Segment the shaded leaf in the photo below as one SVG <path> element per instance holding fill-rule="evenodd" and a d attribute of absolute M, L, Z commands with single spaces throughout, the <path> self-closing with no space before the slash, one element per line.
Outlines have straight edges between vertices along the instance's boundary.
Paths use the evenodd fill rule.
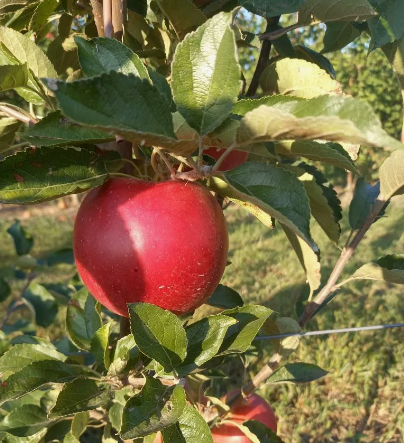
<path fill-rule="evenodd" d="M 253 305 L 245 305 L 245 306 L 223 311 L 222 314 L 237 320 L 237 323 L 229 327 L 222 345 L 220 349 L 220 354 L 238 353 L 242 353 L 246 351 L 266 320 L 271 315 L 273 311 L 263 306 Z"/>
<path fill-rule="evenodd" d="M 70 338 L 77 347 L 89 350 L 91 339 L 97 330 L 101 328 L 102 324 L 99 309 L 96 305 L 95 298 L 88 294 L 88 290 L 84 288 L 73 296 L 67 308 L 66 321 L 66 328 Z"/>
<path fill-rule="evenodd" d="M 270 94 L 284 94 L 290 96 L 296 96 L 304 98 L 310 98 L 329 93 L 337 93 L 341 92 L 341 87 L 339 83 L 332 78 L 325 70 L 320 68 L 317 64 L 301 59 L 294 59 L 286 58 L 273 63 L 266 67 L 260 77 L 260 85 L 265 93 Z"/>
<path fill-rule="evenodd" d="M 383 163 L 380 168 L 379 172 L 380 180 L 380 187 L 381 193 L 383 197 L 386 201 L 394 196 L 403 194 L 404 190 L 404 151 L 397 150 L 390 155 Z"/>
<path fill-rule="evenodd" d="M 279 142 L 275 144 L 275 149 L 278 154 L 304 157 L 311 160 L 329 164 L 345 169 L 355 173 L 357 172 L 356 168 L 348 153 L 344 149 L 342 146 L 337 143 L 330 142 L 322 143 L 310 140 L 296 140 L 291 142 L 287 141 Z"/>
<path fill-rule="evenodd" d="M 382 128 L 380 121 L 369 105 L 360 99 L 331 95 L 325 95 L 302 101 L 292 101 L 269 106 L 262 105 L 246 114 L 241 120 L 236 143 L 240 146 L 246 144 L 258 143 L 277 140 L 304 139 L 317 139 L 353 143 L 376 147 L 384 147 L 388 149 L 402 149 L 403 145 L 395 139 L 389 136 Z"/>
<path fill-rule="evenodd" d="M 334 79 L 336 78 L 336 73 L 334 68 L 330 60 L 323 55 L 303 45 L 298 45 L 294 47 L 296 55 L 299 59 L 303 59 L 307 61 L 315 64 L 321 68 L 325 71 Z M 336 88 L 339 90 L 342 88 Z"/>
<path fill-rule="evenodd" d="M 159 380 L 148 377 L 141 392 L 128 400 L 123 410 L 121 432 L 121 437 L 125 439 L 141 437 L 160 430 L 173 424 L 179 419 L 186 406 L 186 398 L 184 389 L 178 385 L 168 387 L 163 385 Z"/>
<path fill-rule="evenodd" d="M 177 423 L 162 430 L 164 440 L 173 443 L 190 443 L 194 442 L 203 443 L 213 443 L 213 441 L 209 426 L 204 419 L 194 407 L 186 405 L 184 410 Z"/>
<path fill-rule="evenodd" d="M 16 133 L 20 128 L 22 124 L 20 121 L 12 118 L 0 118 L 0 154 L 4 150 L 8 149 L 14 139 Z"/>
<path fill-rule="evenodd" d="M 337 21 L 327 23 L 327 26 L 323 41 L 323 48 L 321 52 L 324 53 L 340 50 L 360 36 L 361 31 L 349 22 L 341 22 Z"/>
<path fill-rule="evenodd" d="M 6 300 L 11 293 L 11 289 L 9 285 L 6 280 L 4 280 L 1 276 L 0 278 L 0 302 L 2 302 Z"/>
<path fill-rule="evenodd" d="M 244 303 L 240 295 L 234 290 L 229 287 L 219 284 L 209 299 L 205 303 L 209 305 L 225 309 L 231 309 L 238 306 L 243 306 Z"/>
<path fill-rule="evenodd" d="M 110 73 L 88 79 L 71 82 L 59 82 L 47 81 L 48 85 L 54 92 L 63 113 L 72 120 L 86 125 L 110 131 L 122 135 L 125 139 L 141 142 L 146 141 L 150 145 L 173 141 L 175 138 L 169 104 L 159 91 L 147 81 L 131 74 L 126 75 L 112 71 Z M 110 97 L 115 97 L 111 103 Z"/>
<path fill-rule="evenodd" d="M 299 363 L 288 363 L 283 366 L 277 370 L 267 379 L 267 383 L 281 383 L 285 382 L 298 383 L 305 383 L 314 381 L 319 379 L 327 375 L 329 373 L 318 366 L 313 364 L 305 363 L 297 362 Z"/>
<path fill-rule="evenodd" d="M 381 258 L 380 258 L 374 262 L 368 263 L 359 268 L 353 275 L 351 279 L 360 279 L 382 281 L 397 284 L 404 284 L 404 255 L 387 255 Z"/>
<path fill-rule="evenodd" d="M 215 356 L 218 352 L 229 327 L 237 322 L 237 320 L 220 314 L 207 317 L 194 323 L 186 328 L 186 333 L 188 342 L 187 355 L 183 363 L 177 369 L 181 377 L 193 371 Z"/>
<path fill-rule="evenodd" d="M 110 398 L 110 392 L 106 385 L 98 385 L 94 380 L 82 379 L 77 379 L 69 383 L 66 383 L 58 395 L 56 403 L 53 407 L 49 414 L 49 418 L 59 418 L 67 415 L 71 415 L 81 411 L 92 410 L 105 405 Z"/>
<path fill-rule="evenodd" d="M 25 367 L 20 371 L 10 376 L 5 383 L 3 383 L 0 393 L 0 403 L 4 403 L 5 401 L 18 398 L 48 383 L 63 383 L 72 380 L 80 375 L 80 370 L 61 361 L 51 360 L 45 360 L 43 361 L 36 361 Z"/>
<path fill-rule="evenodd" d="M 299 237 L 295 234 L 287 227 L 281 224 L 287 237 L 296 253 L 297 256 L 306 274 L 309 285 L 312 292 L 319 288 L 321 281 L 321 268 L 319 254 L 314 251 L 310 246 Z"/>
<path fill-rule="evenodd" d="M 187 340 L 186 333 L 180 321 L 176 315 L 157 306 L 146 303 L 134 303 L 128 305 L 130 314 L 131 330 L 139 349 L 147 356 L 156 360 L 163 366 L 166 372 L 170 372 L 181 363 L 185 359 L 187 346 Z"/>
<path fill-rule="evenodd" d="M 350 226 L 353 230 L 358 229 L 362 226 L 366 218 L 370 215 L 372 207 L 377 199 L 380 192 L 380 182 L 378 182 L 373 186 L 367 183 L 363 177 L 359 177 L 356 183 L 354 195 L 349 208 L 349 220 Z"/>
<path fill-rule="evenodd" d="M 6 416 L 0 424 L 0 432 L 5 431 L 17 437 L 26 437 L 37 433 L 49 425 L 50 421 L 47 417 L 46 412 L 41 407 L 31 404 L 27 404 L 14 409 Z"/>
<path fill-rule="evenodd" d="M 303 5 L 305 0 L 296 0 L 276 1 L 276 2 L 264 0 L 239 0 L 239 4 L 245 8 L 249 11 L 264 17 L 273 17 L 289 13 L 297 12 L 302 5 Z"/>
<path fill-rule="evenodd" d="M 32 15 L 29 25 L 29 29 L 37 33 L 39 32 L 46 23 L 53 12 L 59 4 L 59 0 L 41 0 Z"/>
<path fill-rule="evenodd" d="M 119 72 L 125 74 L 133 74 L 138 77 L 145 79 L 150 80 L 148 72 L 145 66 L 133 51 L 115 39 L 98 37 L 88 40 L 76 35 L 75 40 L 77 46 L 80 65 L 84 73 L 88 78 L 112 71 Z"/>
<path fill-rule="evenodd" d="M 16 252 L 19 256 L 22 256 L 29 253 L 32 248 L 34 243 L 34 239 L 31 234 L 29 234 L 21 224 L 20 220 L 14 220 L 14 223 L 7 229 L 7 233 L 12 237 L 14 244 Z"/>
<path fill-rule="evenodd" d="M 240 68 L 237 61 L 235 37 L 230 27 L 233 15 L 229 13 L 220 13 L 198 28 L 195 32 L 188 34 L 184 40 L 177 47 L 172 66 L 172 87 L 174 99 L 178 110 L 190 126 L 196 130 L 202 136 L 212 131 L 222 123 L 228 116 L 237 98 L 239 91 Z"/>
<path fill-rule="evenodd" d="M 243 423 L 243 427 L 246 428 L 255 435 L 260 443 L 284 443 L 284 441 L 274 432 L 264 424 L 260 421 L 256 420 L 249 420 Z"/>
<path fill-rule="evenodd" d="M 54 297 L 45 287 L 39 284 L 35 283 L 31 283 L 27 290 L 23 293 L 23 297 L 31 303 L 35 310 L 35 317 L 37 325 L 41 326 L 46 328 L 53 323 L 56 316 L 58 312 L 58 306 Z"/>
<path fill-rule="evenodd" d="M 311 246 L 316 247 L 310 236 L 310 209 L 308 199 L 302 183 L 291 173 L 273 165 L 260 163 L 247 163 L 227 172 L 221 178 L 211 177 L 210 187 L 220 194 L 242 206 L 267 225 L 265 218 L 265 214 L 269 221 L 271 216 L 285 225 L 302 238 Z M 245 202 L 251 203 L 250 207 L 246 206 Z M 255 214 L 253 208 L 258 208 Z"/>
<path fill-rule="evenodd" d="M 66 248 L 54 252 L 49 255 L 46 260 L 47 262 L 47 266 L 52 266 L 63 263 L 64 264 L 74 264 L 74 259 L 73 250 L 70 248 Z"/>
<path fill-rule="evenodd" d="M 157 3 L 164 15 L 170 22 L 174 29 L 179 39 L 182 40 L 188 32 L 192 31 L 206 21 L 206 18 L 202 11 L 196 7 L 193 3 L 187 0 L 157 0 Z"/>
<path fill-rule="evenodd" d="M 0 66 L 0 92 L 2 92 L 24 86 L 26 86 L 28 82 L 28 72 L 26 63 L 21 65 L 6 65 Z"/>
<path fill-rule="evenodd" d="M 66 195 L 85 191 L 102 184 L 108 176 L 106 168 L 100 156 L 85 149 L 75 148 L 54 148 L 44 147 L 40 149 L 27 149 L 16 154 L 5 158 L 0 164 L 0 201 L 4 203 L 11 203 L 28 204 L 47 201 Z"/>
<path fill-rule="evenodd" d="M 49 114 L 35 125 L 29 127 L 18 135 L 23 139 L 36 146 L 50 146 L 55 147 L 60 146 L 73 145 L 83 143 L 102 143 L 116 139 L 113 135 L 102 131 L 99 131 L 74 124 L 62 116 L 60 112 L 56 111 Z"/>

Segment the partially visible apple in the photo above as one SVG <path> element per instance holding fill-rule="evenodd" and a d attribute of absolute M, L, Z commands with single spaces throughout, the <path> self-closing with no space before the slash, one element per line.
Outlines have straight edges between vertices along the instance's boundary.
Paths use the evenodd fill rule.
<path fill-rule="evenodd" d="M 250 396 L 243 400 L 241 404 L 237 406 L 232 410 L 230 415 L 226 417 L 226 419 L 241 424 L 245 421 L 252 420 L 256 420 L 261 422 L 276 433 L 277 429 L 277 424 L 275 415 L 271 407 L 263 398 L 256 394 L 251 394 Z M 212 430 L 212 435 L 214 443 L 250 443 L 249 439 L 237 426 L 230 423 L 225 423 L 225 424 L 213 427 Z M 230 396 L 236 391 L 232 391 L 227 395 Z"/>
<path fill-rule="evenodd" d="M 233 150 L 233 151 L 229 153 L 220 166 L 218 171 L 227 171 L 235 168 L 241 165 L 246 162 L 249 154 L 246 152 L 237 150 Z M 210 147 L 204 150 L 204 154 L 208 155 L 216 160 L 218 160 L 225 151 L 227 149 L 225 148 Z"/>
<path fill-rule="evenodd" d="M 85 198 L 77 214 L 74 230 L 74 253 L 79 274 L 92 295 L 110 310 L 122 316 L 128 316 L 127 303 L 142 302 L 151 303 L 178 314 L 190 312 L 203 304 L 213 292 L 222 277 L 227 262 L 228 238 L 226 223 L 221 208 L 209 191 L 199 184 L 173 180 L 157 183 L 135 179 L 113 178 L 100 187 L 93 189 Z"/>
<path fill-rule="evenodd" d="M 225 418 L 228 420 L 241 424 L 245 421 L 252 420 L 258 420 L 276 433 L 277 431 L 277 426 L 276 417 L 271 407 L 263 398 L 256 394 L 251 394 L 250 396 L 243 400 L 241 404 L 237 406 L 232 410 L 230 415 Z M 250 439 L 235 425 L 230 423 L 226 423 L 221 425 L 213 427 L 211 430 L 214 443 L 251 443 Z M 158 433 L 153 443 L 164 443 L 160 432 Z M 230 398 L 236 391 L 232 391 L 228 395 Z M 226 397 L 222 400 L 226 402 Z"/>

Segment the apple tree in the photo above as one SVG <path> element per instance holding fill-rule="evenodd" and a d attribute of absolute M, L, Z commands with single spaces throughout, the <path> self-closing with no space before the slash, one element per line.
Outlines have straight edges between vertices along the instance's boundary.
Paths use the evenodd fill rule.
<path fill-rule="evenodd" d="M 383 51 L 404 91 L 404 47 L 403 4 L 384 0 L 333 1 L 291 0 L 276 1 L 256 0 L 0 0 L 0 113 L 0 203 L 24 205 L 39 203 L 73 194 L 87 193 L 75 220 L 74 251 L 61 250 L 40 261 L 29 254 L 34 241 L 17 220 L 8 228 L 16 246 L 16 271 L 24 281 L 20 296 L 10 301 L 1 323 L 0 437 L 2 442 L 224 442 L 279 442 L 274 411 L 255 391 L 262 383 L 315 381 L 327 374 L 322 368 L 303 362 L 287 363 L 299 343 L 298 336 L 274 339 L 274 354 L 254 377 L 219 399 L 208 389 L 227 375 L 222 367 L 242 356 L 253 358 L 257 335 L 297 334 L 330 303 L 343 283 L 338 279 L 359 243 L 386 209 L 391 198 L 404 192 L 404 145 L 386 132 L 368 102 L 348 96 L 336 79 L 333 65 L 324 55 L 304 45 L 292 45 L 288 32 L 325 23 L 325 52 L 340 51 L 362 33 L 369 35 L 369 50 Z M 235 290 L 219 283 L 228 262 L 228 236 L 223 212 L 230 203 L 244 209 L 270 229 L 284 230 L 287 247 L 293 248 L 308 278 L 300 318 L 289 318 L 264 306 L 246 304 Z M 376 184 L 359 177 L 349 211 L 350 233 L 329 279 L 322 282 L 320 252 L 309 228 L 312 221 L 317 222 L 331 242 L 337 245 L 341 236 L 342 209 L 337 194 L 318 167 L 328 164 L 357 175 L 355 161 L 361 146 L 387 151 L 389 155 L 380 168 Z M 404 284 L 404 257 L 388 255 L 364 265 L 348 280 L 369 279 Z M 39 277 L 58 263 L 73 263 L 74 258 L 79 274 L 67 285 L 38 284 Z M 38 328 L 50 327 L 62 305 L 66 312 L 66 337 L 53 343 L 40 337 Z M 243 28 L 253 16 L 264 26 L 259 35 Z M 256 55 L 253 74 L 246 77 L 246 51 Z M 7 301 L 11 291 L 7 280 L 0 279 L 0 298 Z M 12 313 L 25 307 L 33 314 L 11 323 Z"/>

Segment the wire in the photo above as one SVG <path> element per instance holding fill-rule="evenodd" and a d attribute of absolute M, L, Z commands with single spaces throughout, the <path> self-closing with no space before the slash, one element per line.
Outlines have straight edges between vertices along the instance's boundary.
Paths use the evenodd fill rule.
<path fill-rule="evenodd" d="M 275 335 L 261 336 L 255 337 L 254 341 L 268 340 L 298 336 L 302 337 L 324 335 L 338 334 L 345 333 L 363 331 L 367 331 L 388 329 L 404 327 L 404 323 L 396 323 L 398 324 L 376 325 L 372 326 L 356 327 L 340 329 L 321 330 L 317 331 L 312 331 L 301 333 L 294 333 Z"/>

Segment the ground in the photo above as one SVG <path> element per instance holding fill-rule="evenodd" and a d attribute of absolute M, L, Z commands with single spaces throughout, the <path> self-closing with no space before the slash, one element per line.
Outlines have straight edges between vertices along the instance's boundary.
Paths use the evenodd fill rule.
<path fill-rule="evenodd" d="M 299 386 L 290 385 L 264 386 L 259 393 L 269 399 L 279 419 L 280 435 L 288 442 L 402 442 L 404 437 L 404 384 L 404 351 L 403 328 L 385 331 L 367 332 L 320 337 L 304 338 L 293 360 L 314 363 L 331 372 L 321 381 Z M 284 316 L 295 316 L 295 302 L 304 284 L 304 275 L 293 252 L 287 245 L 283 232 L 279 229 L 270 231 L 251 216 L 232 207 L 226 211 L 230 236 L 230 264 L 225 271 L 224 282 L 240 292 L 245 301 L 264 304 L 278 311 Z M 310 324 L 309 329 L 323 329 L 402 322 L 404 318 L 403 287 L 377 283 L 355 282 L 344 287 L 333 302 Z M 15 258 L 11 241 L 6 231 L 14 216 L 23 217 L 23 226 L 36 237 L 32 254 L 37 257 L 44 256 L 52 251 L 71 246 L 74 210 L 70 209 L 54 211 L 48 207 L 46 211 L 30 211 L 33 215 L 28 218 L 29 213 L 2 211 L 0 222 L 0 274 L 9 280 L 16 294 L 23 283 L 14 279 L 11 266 Z M 354 255 L 345 272 L 346 278 L 363 263 L 388 253 L 401 253 L 404 245 L 403 228 L 404 215 L 401 203 L 389 206 L 384 218 L 376 223 Z M 324 280 L 330 272 L 339 254 L 338 247 L 330 243 L 314 224 L 313 235 L 321 248 Z M 70 266 L 60 265 L 40 277 L 40 281 L 58 281 L 70 277 L 74 272 Z M 53 339 L 64 333 L 61 313 L 57 324 L 48 331 L 40 331 L 44 336 L 49 333 L 49 338 Z M 343 227 L 342 245 L 347 232 L 346 212 Z"/>

